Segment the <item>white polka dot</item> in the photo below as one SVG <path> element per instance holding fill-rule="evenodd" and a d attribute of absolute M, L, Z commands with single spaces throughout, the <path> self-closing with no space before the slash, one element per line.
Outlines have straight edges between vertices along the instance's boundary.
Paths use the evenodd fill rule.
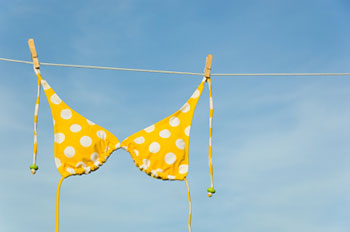
<path fill-rule="evenodd" d="M 158 177 L 157 171 L 155 170 L 151 170 L 151 176 L 156 177 Z"/>
<path fill-rule="evenodd" d="M 139 151 L 135 149 L 134 152 L 137 157 L 139 155 Z"/>
<path fill-rule="evenodd" d="M 158 177 L 158 173 L 160 173 L 164 171 L 161 169 L 155 169 L 157 170 L 152 170 L 151 173 L 152 176 L 157 177 Z"/>
<path fill-rule="evenodd" d="M 175 117 L 171 117 L 169 120 L 169 124 L 173 127 L 175 127 L 179 125 L 180 123 L 180 122 L 179 118 Z"/>
<path fill-rule="evenodd" d="M 96 124 L 95 123 L 87 119 L 87 123 L 92 126 Z"/>
<path fill-rule="evenodd" d="M 98 157 L 99 159 L 99 154 L 97 152 L 93 152 L 95 153 L 91 154 L 91 157 L 90 157 L 92 161 L 97 161 Z"/>
<path fill-rule="evenodd" d="M 159 132 L 159 136 L 163 138 L 169 138 L 171 134 L 169 130 L 165 129 Z"/>
<path fill-rule="evenodd" d="M 170 180 L 174 180 L 175 178 L 175 176 L 169 175 L 168 176 L 169 181 Z"/>
<path fill-rule="evenodd" d="M 142 137 L 139 137 L 135 139 L 134 140 L 135 143 L 140 144 L 144 143 L 145 141 L 144 137 L 140 136 Z"/>
<path fill-rule="evenodd" d="M 83 162 L 78 162 L 76 165 L 77 169 L 78 168 L 82 167 L 84 169 L 84 173 L 87 174 L 91 172 L 91 168 L 86 166 L 87 165 Z"/>
<path fill-rule="evenodd" d="M 174 163 L 176 160 L 176 155 L 173 153 L 167 153 L 165 156 L 165 162 L 170 165 Z"/>
<path fill-rule="evenodd" d="M 80 143 L 81 145 L 85 147 L 89 147 L 92 143 L 92 139 L 88 136 L 83 136 L 82 138 L 81 136 Z"/>
<path fill-rule="evenodd" d="M 66 170 L 68 172 L 72 174 L 75 174 L 75 170 L 71 168 L 67 167 Z"/>
<path fill-rule="evenodd" d="M 116 149 L 120 147 L 120 143 L 119 143 L 115 145 L 115 149 Z"/>
<path fill-rule="evenodd" d="M 91 168 L 89 167 L 84 167 L 85 173 L 85 174 L 89 174 L 91 172 Z"/>
<path fill-rule="evenodd" d="M 186 102 L 182 107 L 180 110 L 184 113 L 188 112 L 190 109 L 190 104 Z"/>
<path fill-rule="evenodd" d="M 73 157 L 75 153 L 75 149 L 71 146 L 69 146 L 65 148 L 64 152 L 65 156 L 69 158 Z"/>
<path fill-rule="evenodd" d="M 78 124 L 73 124 L 72 126 L 71 124 L 70 130 L 75 133 L 79 132 L 81 130 L 81 126 Z"/>
<path fill-rule="evenodd" d="M 54 141 L 59 144 L 61 144 L 65 139 L 65 135 L 62 133 L 56 133 L 54 136 Z"/>
<path fill-rule="evenodd" d="M 61 116 L 63 119 L 67 119 L 66 120 L 71 118 L 72 117 L 72 113 L 70 109 L 65 109 L 61 111 Z"/>
<path fill-rule="evenodd" d="M 176 145 L 179 149 L 183 150 L 185 148 L 185 144 L 184 140 L 180 139 L 179 139 L 177 140 L 176 141 Z"/>
<path fill-rule="evenodd" d="M 57 158 L 55 158 L 55 163 L 57 168 L 61 167 L 62 165 L 61 160 Z"/>
<path fill-rule="evenodd" d="M 98 160 L 94 162 L 95 166 L 100 167 L 102 165 Z"/>
<path fill-rule="evenodd" d="M 143 164 L 139 167 L 142 169 L 143 169 L 147 170 L 150 165 L 151 161 L 150 163 L 150 160 L 146 159 L 143 159 Z"/>
<path fill-rule="evenodd" d="M 44 80 L 41 81 L 41 85 L 42 85 L 44 90 L 47 90 L 51 88 L 48 83 Z"/>
<path fill-rule="evenodd" d="M 77 163 L 75 167 L 79 168 L 80 167 L 86 167 L 86 164 L 85 163 L 80 161 L 80 162 Z"/>
<path fill-rule="evenodd" d="M 160 148 L 160 147 L 159 143 L 155 142 L 154 142 L 152 143 L 151 143 L 149 147 L 149 151 L 152 153 L 156 153 L 159 152 Z"/>
<path fill-rule="evenodd" d="M 179 168 L 179 172 L 180 174 L 184 174 L 188 172 L 188 165 L 184 164 L 182 165 L 180 165 Z"/>
<path fill-rule="evenodd" d="M 150 126 L 144 129 L 147 133 L 148 133 L 152 132 L 155 128 L 155 126 L 153 125 Z"/>
<path fill-rule="evenodd" d="M 56 95 L 58 94 L 53 94 L 50 98 L 50 100 L 52 103 L 57 105 L 61 103 L 63 101 Z"/>
<path fill-rule="evenodd" d="M 191 126 L 187 126 L 189 127 L 186 127 L 185 131 L 184 131 L 187 136 L 191 135 L 190 134 L 190 130 Z"/>
<path fill-rule="evenodd" d="M 107 136 L 105 131 L 101 130 L 99 131 L 97 131 L 97 135 L 99 138 L 104 140 L 104 138 L 105 140 Z"/>
<path fill-rule="evenodd" d="M 191 97 L 192 98 L 198 98 L 200 94 L 200 91 L 197 89 L 193 94 Z"/>

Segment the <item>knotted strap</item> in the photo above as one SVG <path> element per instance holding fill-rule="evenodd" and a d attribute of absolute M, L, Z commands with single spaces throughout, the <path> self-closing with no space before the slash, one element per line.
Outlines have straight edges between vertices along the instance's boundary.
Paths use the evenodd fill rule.
<path fill-rule="evenodd" d="M 213 108 L 212 89 L 211 81 L 210 77 L 205 81 L 207 81 L 209 89 L 209 130 L 209 142 L 208 151 L 209 165 L 211 181 L 211 185 L 209 189 L 208 187 L 208 196 L 211 197 L 215 192 L 214 186 L 213 183 L 213 174 L 212 155 L 212 133 L 213 115 Z"/>
<path fill-rule="evenodd" d="M 41 81 L 40 71 L 36 69 L 35 70 L 36 74 L 38 78 L 37 91 L 37 96 L 35 108 L 34 117 L 34 135 L 33 154 L 33 162 L 31 166 L 30 164 L 30 167 L 32 174 L 35 174 L 38 169 L 38 166 L 36 165 L 37 151 L 37 130 L 38 116 L 40 99 Z"/>

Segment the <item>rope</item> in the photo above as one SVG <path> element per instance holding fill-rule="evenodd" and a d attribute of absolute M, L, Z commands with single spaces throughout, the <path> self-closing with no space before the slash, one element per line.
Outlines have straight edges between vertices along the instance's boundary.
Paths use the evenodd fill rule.
<path fill-rule="evenodd" d="M 11 62 L 22 63 L 29 64 L 33 64 L 33 62 L 29 61 L 18 60 L 5 58 L 0 58 L 0 60 L 5 61 Z"/>
<path fill-rule="evenodd" d="M 40 65 L 45 66 L 54 66 L 67 67 L 80 68 L 93 69 L 110 70 L 129 71 L 142 72 L 157 73 L 174 74 L 189 75 L 202 76 L 205 74 L 203 73 L 184 72 L 174 71 L 157 70 L 141 69 L 129 68 L 107 67 L 100 66 L 78 65 L 66 64 L 48 63 L 40 63 Z M 228 73 L 226 74 L 211 74 L 211 76 L 231 77 L 238 76 L 350 76 L 350 73 Z M 33 62 L 29 61 L 18 60 L 5 58 L 0 58 L 1 61 L 29 64 L 33 64 Z"/>
<path fill-rule="evenodd" d="M 62 183 L 65 178 L 66 177 L 61 177 L 60 181 L 59 182 L 57 187 L 56 200 L 56 230 L 54 231 L 59 232 L 59 204 L 60 188 Z"/>
<path fill-rule="evenodd" d="M 82 65 L 62 64 L 52 63 L 48 63 L 40 62 L 41 67 L 42 66 L 52 66 L 69 67 L 78 68 L 95 69 L 110 70 L 129 71 L 143 72 L 158 73 L 174 74 L 191 75 L 196 75 L 201 76 L 204 74 L 202 73 L 182 72 L 175 71 L 155 70 L 142 69 L 126 68 L 110 67 L 96 66 Z M 17 60 L 4 58 L 0 58 L 0 60 L 5 61 L 12 62 L 29 64 L 33 64 L 33 62 L 25 61 L 21 60 Z"/>
<path fill-rule="evenodd" d="M 211 74 L 211 76 L 350 76 L 350 73 L 232 73 L 230 74 Z"/>
<path fill-rule="evenodd" d="M 190 192 L 188 183 L 186 177 L 184 180 L 186 184 L 187 190 L 188 199 L 189 209 L 188 225 L 188 228 L 189 232 L 191 232 L 191 203 Z"/>

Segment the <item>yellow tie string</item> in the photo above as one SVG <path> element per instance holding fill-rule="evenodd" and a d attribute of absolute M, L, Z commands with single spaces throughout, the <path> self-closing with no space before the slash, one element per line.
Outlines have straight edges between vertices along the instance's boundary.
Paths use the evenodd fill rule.
<path fill-rule="evenodd" d="M 60 181 L 59 182 L 57 187 L 56 200 L 56 230 L 54 231 L 59 232 L 59 204 L 60 188 L 62 183 L 65 178 L 66 177 L 61 177 Z"/>
<path fill-rule="evenodd" d="M 37 89 L 37 96 L 35 108 L 34 119 L 34 135 L 33 154 L 33 162 L 31 166 L 30 164 L 30 167 L 32 174 L 35 174 L 38 169 L 38 166 L 36 165 L 37 149 L 37 129 L 38 115 L 40 99 L 41 81 L 42 79 L 39 73 L 37 73 L 38 80 Z"/>
<path fill-rule="evenodd" d="M 189 232 L 191 232 L 191 203 L 190 192 L 188 183 L 186 177 L 184 180 L 186 184 L 187 190 L 188 199 L 189 209 L 188 224 L 188 228 Z"/>
<path fill-rule="evenodd" d="M 208 151 L 209 165 L 211 181 L 211 186 L 212 187 L 208 188 L 208 196 L 211 197 L 215 192 L 214 186 L 213 183 L 213 174 L 212 155 L 212 130 L 213 112 L 213 107 L 212 90 L 211 81 L 210 77 L 206 79 L 209 89 L 209 107 L 210 105 L 209 114 L 209 142 Z"/>

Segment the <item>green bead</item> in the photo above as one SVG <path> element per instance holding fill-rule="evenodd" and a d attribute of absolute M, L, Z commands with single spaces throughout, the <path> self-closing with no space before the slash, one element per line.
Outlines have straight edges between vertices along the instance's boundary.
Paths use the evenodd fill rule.
<path fill-rule="evenodd" d="M 210 187 L 210 189 L 209 187 L 207 191 L 210 193 L 214 194 L 215 193 L 215 189 L 212 187 Z"/>
<path fill-rule="evenodd" d="M 31 166 L 30 164 L 30 169 L 37 170 L 38 170 L 38 166 L 36 164 L 32 164 Z"/>

